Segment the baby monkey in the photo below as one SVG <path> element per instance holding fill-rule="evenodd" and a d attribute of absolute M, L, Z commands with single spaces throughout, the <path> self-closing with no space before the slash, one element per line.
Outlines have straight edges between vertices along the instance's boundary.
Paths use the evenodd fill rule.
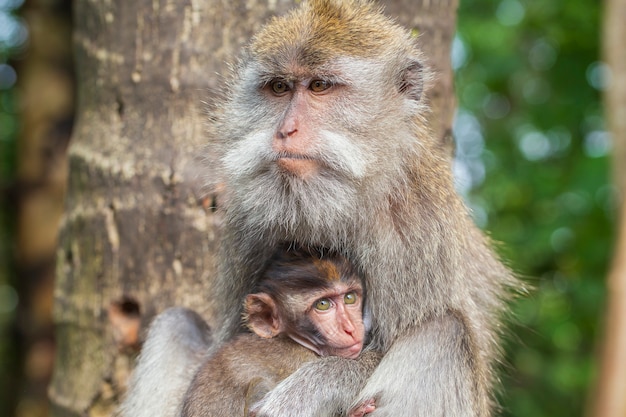
<path fill-rule="evenodd" d="M 182 417 L 249 416 L 252 406 L 281 381 L 293 373 L 305 363 L 314 360 L 320 356 L 336 356 L 346 358 L 357 358 L 364 345 L 365 329 L 362 313 L 363 288 L 359 277 L 346 259 L 338 255 L 302 249 L 288 249 L 282 248 L 274 255 L 252 294 L 247 295 L 244 304 L 244 322 L 252 332 L 239 335 L 220 349 L 201 366 L 185 396 L 182 411 Z M 350 417 L 359 417 L 374 410 L 375 406 L 372 401 L 351 412 Z"/>

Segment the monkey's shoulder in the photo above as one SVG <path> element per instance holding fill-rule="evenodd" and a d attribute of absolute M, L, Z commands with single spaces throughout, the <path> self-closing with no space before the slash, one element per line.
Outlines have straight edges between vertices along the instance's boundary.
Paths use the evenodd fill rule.
<path fill-rule="evenodd" d="M 213 384 L 217 381 L 224 385 L 239 386 L 260 376 L 267 380 L 277 383 L 294 372 L 306 362 L 312 361 L 318 358 L 316 354 L 286 337 L 279 336 L 269 339 L 265 339 L 251 333 L 243 333 L 236 336 L 221 347 L 204 363 L 196 376 L 196 383 L 203 384 Z"/>

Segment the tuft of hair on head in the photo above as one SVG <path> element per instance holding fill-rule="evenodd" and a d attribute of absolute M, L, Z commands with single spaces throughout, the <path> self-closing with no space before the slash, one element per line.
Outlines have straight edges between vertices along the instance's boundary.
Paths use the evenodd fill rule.
<path fill-rule="evenodd" d="M 367 0 L 349 0 L 345 1 L 327 0 L 311 0 L 286 15 L 274 18 L 254 37 L 250 47 L 251 53 L 262 61 L 266 60 L 269 65 L 276 56 L 283 60 L 290 57 L 299 60 L 302 65 L 317 65 L 335 57 L 346 56 L 365 58 L 374 58 L 395 49 L 411 50 L 415 48 L 414 40 L 410 33 L 383 14 L 382 8 Z"/>

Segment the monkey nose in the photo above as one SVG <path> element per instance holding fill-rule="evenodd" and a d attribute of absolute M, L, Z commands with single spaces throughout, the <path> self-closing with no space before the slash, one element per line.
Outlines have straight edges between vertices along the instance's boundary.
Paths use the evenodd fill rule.
<path fill-rule="evenodd" d="M 294 135 L 298 131 L 297 127 L 298 123 L 296 119 L 293 115 L 289 115 L 285 120 L 284 119 L 277 132 L 275 136 L 279 139 L 286 139 Z"/>
<path fill-rule="evenodd" d="M 276 135 L 278 139 L 286 139 L 291 136 L 295 134 L 297 131 L 298 130 L 294 128 L 292 129 L 280 129 L 277 133 L 277 135 Z"/>

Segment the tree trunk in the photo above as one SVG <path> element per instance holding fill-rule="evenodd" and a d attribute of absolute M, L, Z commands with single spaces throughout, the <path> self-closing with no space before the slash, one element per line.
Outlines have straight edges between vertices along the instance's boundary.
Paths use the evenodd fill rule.
<path fill-rule="evenodd" d="M 113 303 L 127 317 L 138 313 L 143 326 L 157 313 L 170 306 L 181 305 L 196 309 L 212 324 L 210 296 L 206 289 L 214 274 L 220 221 L 200 187 L 202 179 L 195 176 L 194 161 L 203 143 L 205 110 L 202 103 L 216 99 L 209 91 L 219 89 L 220 73 L 227 71 L 226 62 L 232 62 L 240 48 L 271 14 L 282 13 L 295 3 L 287 0 L 210 0 L 193 2 L 129 1 L 75 2 L 75 57 L 77 66 L 78 100 L 77 120 L 69 152 L 70 170 L 67 204 L 58 256 L 55 307 L 57 358 L 50 393 L 53 416 L 109 416 L 113 412 L 132 366 L 133 353 L 121 352 L 109 312 Z M 387 13 L 400 16 L 399 22 L 421 33 L 423 47 L 441 77 L 432 96 L 436 114 L 434 128 L 440 138 L 449 135 L 454 103 L 449 53 L 455 22 L 456 0 L 438 2 L 397 0 L 388 2 Z"/>
<path fill-rule="evenodd" d="M 626 417 L 626 241 L 626 162 L 626 50 L 623 44 L 626 37 L 626 0 L 606 0 L 605 5 L 603 44 L 604 59 L 610 70 L 609 85 L 605 92 L 605 110 L 608 127 L 613 139 L 613 167 L 614 181 L 620 197 L 618 214 L 619 230 L 613 260 L 607 281 L 608 299 L 604 327 L 604 338 L 601 353 L 600 373 L 592 403 L 591 415 L 597 417 Z"/>
<path fill-rule="evenodd" d="M 452 134 L 452 124 L 456 105 L 456 101 L 453 82 L 453 72 L 450 61 L 451 48 L 456 29 L 456 13 L 459 2 L 455 0 L 439 0 L 435 1 L 427 0 L 412 1 L 408 0 L 388 0 L 384 2 L 386 14 L 395 17 L 400 24 L 409 29 L 419 37 L 419 45 L 426 56 L 430 65 L 437 77 L 434 87 L 429 96 L 432 109 L 431 127 L 436 138 L 440 138 L 442 146 L 446 147 L 452 157 L 454 146 L 454 142 Z"/>

